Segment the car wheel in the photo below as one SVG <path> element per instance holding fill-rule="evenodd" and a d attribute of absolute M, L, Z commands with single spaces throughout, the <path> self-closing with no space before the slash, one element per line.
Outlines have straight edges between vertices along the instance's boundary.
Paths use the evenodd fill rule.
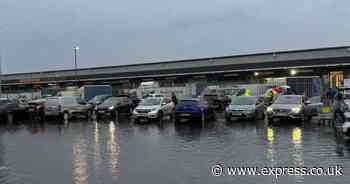
<path fill-rule="evenodd" d="M 274 119 L 272 118 L 267 118 L 267 123 L 269 124 L 273 124 L 274 123 Z"/>
<path fill-rule="evenodd" d="M 345 133 L 346 136 L 350 137 L 350 130 L 348 129 Z"/>
<path fill-rule="evenodd" d="M 176 124 L 177 122 L 177 124 L 180 123 L 180 118 L 175 116 L 174 119 Z"/>
<path fill-rule="evenodd" d="M 311 121 L 313 117 L 312 116 L 308 116 L 307 119 L 309 121 Z"/>

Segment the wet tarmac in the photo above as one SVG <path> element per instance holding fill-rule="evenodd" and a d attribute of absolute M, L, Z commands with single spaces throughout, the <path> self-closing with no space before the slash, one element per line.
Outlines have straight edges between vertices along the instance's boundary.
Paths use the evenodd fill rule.
<path fill-rule="evenodd" d="M 169 184 L 188 183 L 311 183 L 350 183 L 350 147 L 348 141 L 340 141 L 335 138 L 332 128 L 311 123 L 300 125 L 282 122 L 273 126 L 267 126 L 264 121 L 242 121 L 226 123 L 223 117 L 219 115 L 216 121 L 203 124 L 199 122 L 189 122 L 185 124 L 175 124 L 170 120 L 164 120 L 162 124 L 152 123 L 136 124 L 124 117 L 117 122 L 105 120 L 100 122 L 86 121 L 73 121 L 65 124 L 50 122 L 41 124 L 35 123 L 0 125 L 0 183 L 16 184 L 20 183 L 31 184 L 53 184 L 72 183 L 76 184 L 117 183 L 165 183 Z M 217 164 L 228 166 L 273 167 L 318 167 L 339 166 L 343 167 L 343 176 L 282 176 L 277 179 L 273 176 L 213 176 L 211 167 Z"/>

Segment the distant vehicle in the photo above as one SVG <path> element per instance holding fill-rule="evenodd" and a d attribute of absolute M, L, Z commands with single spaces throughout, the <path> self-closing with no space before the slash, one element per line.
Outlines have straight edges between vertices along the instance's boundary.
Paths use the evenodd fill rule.
<path fill-rule="evenodd" d="M 89 111 L 89 107 L 85 102 L 81 101 L 78 97 L 72 96 L 63 96 L 61 97 L 54 97 L 48 98 L 45 102 L 45 106 L 44 110 L 45 116 L 54 116 L 63 118 L 65 120 L 71 119 L 73 117 L 79 117 L 83 116 L 87 118 L 91 116 L 91 111 Z"/>
<path fill-rule="evenodd" d="M 199 98 L 195 98 L 193 99 L 181 100 L 177 106 L 176 105 L 175 114 L 175 122 L 180 122 L 188 120 L 204 120 L 215 119 L 215 113 L 213 108 L 211 108 L 207 102 L 203 100 L 197 99 Z"/>
<path fill-rule="evenodd" d="M 321 101 L 321 97 L 319 96 L 315 96 L 313 97 L 307 98 L 307 100 L 305 102 L 305 114 L 307 114 L 308 120 L 311 120 L 313 116 L 318 116 L 321 111 L 322 106 L 323 108 L 323 103 Z"/>
<path fill-rule="evenodd" d="M 174 110 L 175 107 L 170 98 L 162 97 L 149 97 L 147 98 L 142 100 L 133 112 L 134 118 L 135 116 L 135 121 L 137 121 L 141 119 L 148 119 L 146 120 L 153 119 L 157 119 L 161 120 L 163 117 L 168 115 L 172 117 Z"/>
<path fill-rule="evenodd" d="M 226 121 L 231 121 L 233 117 L 234 118 L 239 118 L 260 119 L 264 119 L 265 106 L 264 101 L 262 97 L 252 96 L 233 96 L 230 105 L 226 108 L 225 113 L 225 117 Z"/>
<path fill-rule="evenodd" d="M 216 110 L 224 110 L 228 104 L 229 104 L 231 99 L 230 99 L 229 95 L 226 95 L 224 90 L 218 90 L 210 89 L 203 93 L 203 96 L 204 100 L 208 102 L 211 108 L 215 109 Z"/>
<path fill-rule="evenodd" d="M 14 114 L 19 111 L 20 108 L 18 103 L 12 100 L 5 98 L 0 98 L 0 113 L 1 119 L 4 118 L 8 118 L 8 116 L 12 116 L 12 118 Z"/>
<path fill-rule="evenodd" d="M 310 116 L 312 115 L 307 114 L 305 108 L 308 104 L 309 103 L 305 103 L 304 96 L 300 95 L 280 95 L 276 100 L 271 106 L 267 107 L 266 114 L 268 118 L 268 123 L 273 123 L 274 119 L 294 119 L 303 122 L 307 119 L 305 118 L 311 119 Z"/>
<path fill-rule="evenodd" d="M 26 110 L 27 114 L 32 118 L 39 118 L 43 120 L 45 114 L 44 109 L 44 107 L 46 100 L 45 98 L 40 98 L 42 99 L 33 100 L 28 102 L 28 106 Z"/>
<path fill-rule="evenodd" d="M 103 116 L 110 116 L 114 118 L 118 117 L 121 113 L 126 113 L 129 115 L 133 114 L 132 113 L 132 102 L 130 98 L 126 97 L 111 97 L 107 99 L 103 102 L 103 103 L 97 106 L 96 107 L 94 111 L 98 119 Z"/>
<path fill-rule="evenodd" d="M 80 87 L 78 90 L 78 94 L 80 95 L 81 99 L 85 101 L 89 101 L 90 100 L 96 96 L 101 95 L 107 95 L 112 96 L 112 87 L 109 85 L 87 85 Z"/>

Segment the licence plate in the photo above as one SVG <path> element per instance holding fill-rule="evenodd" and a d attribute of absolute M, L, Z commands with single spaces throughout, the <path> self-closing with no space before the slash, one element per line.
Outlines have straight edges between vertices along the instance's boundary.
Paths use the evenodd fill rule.
<path fill-rule="evenodd" d="M 277 113 L 276 116 L 280 116 L 284 117 L 285 116 L 289 116 L 287 114 L 279 113 Z"/>
<path fill-rule="evenodd" d="M 239 112 L 232 112 L 231 115 L 240 116 L 243 114 Z"/>
<path fill-rule="evenodd" d="M 105 111 L 101 110 L 97 112 L 101 113 L 105 113 Z"/>
<path fill-rule="evenodd" d="M 179 115 L 182 117 L 188 117 L 192 115 L 187 113 L 183 113 Z"/>

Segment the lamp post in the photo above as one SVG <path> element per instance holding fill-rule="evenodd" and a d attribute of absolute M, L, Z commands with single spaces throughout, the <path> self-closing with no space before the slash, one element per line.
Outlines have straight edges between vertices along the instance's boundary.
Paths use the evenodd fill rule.
<path fill-rule="evenodd" d="M 79 49 L 79 48 L 80 47 L 76 46 L 73 48 L 74 52 L 74 61 L 75 73 L 75 77 L 76 85 L 78 86 L 79 85 L 78 76 L 78 72 L 77 57 L 77 53 Z"/>

